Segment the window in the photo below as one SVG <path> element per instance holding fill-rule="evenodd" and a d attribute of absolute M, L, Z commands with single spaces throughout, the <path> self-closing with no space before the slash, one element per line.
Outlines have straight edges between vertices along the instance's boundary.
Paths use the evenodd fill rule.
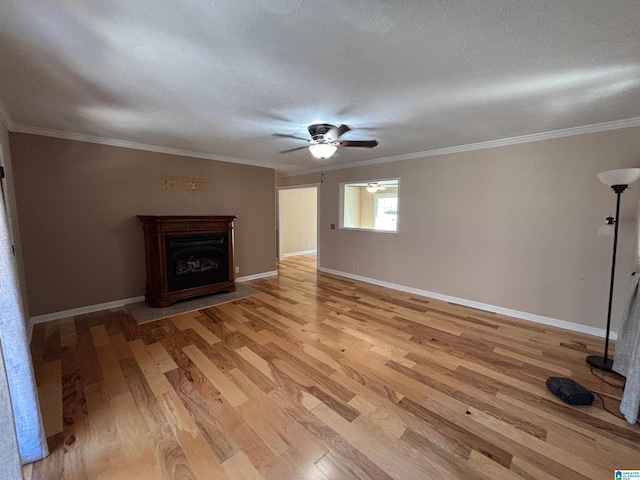
<path fill-rule="evenodd" d="M 375 217 L 374 228 L 377 230 L 396 231 L 397 213 L 397 194 L 374 194 L 374 213 Z"/>
<path fill-rule="evenodd" d="M 357 182 L 340 183 L 340 228 L 387 232 L 398 232 L 398 209 L 399 179 L 386 179 Z"/>

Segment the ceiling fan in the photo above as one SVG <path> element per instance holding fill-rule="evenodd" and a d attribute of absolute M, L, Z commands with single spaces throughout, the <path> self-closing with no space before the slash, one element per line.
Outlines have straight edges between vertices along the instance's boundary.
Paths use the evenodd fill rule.
<path fill-rule="evenodd" d="M 281 151 L 278 153 L 287 153 L 307 148 L 309 149 L 313 156 L 319 159 L 325 159 L 330 157 L 334 154 L 338 147 L 351 147 L 372 148 L 378 145 L 377 140 L 340 140 L 340 136 L 352 129 L 346 125 L 335 126 L 330 124 L 315 124 L 308 127 L 308 131 L 311 137 L 311 140 L 292 135 L 274 133 L 273 136 L 307 141 L 310 145 Z"/>
<path fill-rule="evenodd" d="M 367 191 L 371 193 L 375 193 L 375 192 L 384 190 L 387 188 L 376 182 L 369 182 L 365 187 Z"/>
<path fill-rule="evenodd" d="M 366 182 L 368 183 L 364 183 L 356 184 L 358 183 L 349 184 L 349 187 L 357 188 L 362 189 L 366 189 L 368 192 L 373 193 L 380 191 L 386 190 L 386 187 L 382 184 L 378 182 Z"/>

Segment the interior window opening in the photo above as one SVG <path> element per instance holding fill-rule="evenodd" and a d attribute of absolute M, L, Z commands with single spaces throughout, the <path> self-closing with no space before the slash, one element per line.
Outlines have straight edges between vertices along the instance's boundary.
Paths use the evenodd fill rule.
<path fill-rule="evenodd" d="M 346 182 L 340 184 L 340 228 L 385 232 L 398 232 L 399 200 L 399 179 L 392 179 L 376 180 L 357 182 Z"/>

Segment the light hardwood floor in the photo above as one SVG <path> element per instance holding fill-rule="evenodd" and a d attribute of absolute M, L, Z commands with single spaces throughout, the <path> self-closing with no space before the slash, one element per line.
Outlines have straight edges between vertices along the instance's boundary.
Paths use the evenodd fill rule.
<path fill-rule="evenodd" d="M 590 407 L 569 407 L 547 392 L 545 381 L 548 376 L 569 376 L 603 396 L 608 408 L 617 413 L 620 390 L 591 375 L 584 356 L 600 352 L 603 340 L 316 272 L 314 256 L 291 257 L 279 265 L 279 276 L 249 283 L 262 293 L 233 302 L 139 326 L 121 309 L 36 325 L 33 335 L 32 353 L 51 456 L 24 469 L 26 479 L 358 479 L 612 479 L 614 469 L 640 469 L 640 426 L 631 425 L 603 410 L 600 398 Z M 610 383 L 621 379 L 608 376 Z"/>

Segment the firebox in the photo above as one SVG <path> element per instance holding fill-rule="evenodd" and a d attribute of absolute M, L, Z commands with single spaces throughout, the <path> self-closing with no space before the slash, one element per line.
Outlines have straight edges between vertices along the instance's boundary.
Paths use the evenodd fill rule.
<path fill-rule="evenodd" d="M 226 233 L 210 233 L 212 234 L 165 235 L 165 248 L 167 260 L 167 269 L 168 291 L 174 291 L 197 287 L 204 285 L 222 282 L 229 280 Z"/>
<path fill-rule="evenodd" d="M 212 293 L 223 290 L 235 291 L 235 283 L 233 261 L 233 222 L 237 216 L 137 216 L 144 223 L 147 282 L 146 302 L 153 307 L 163 307 L 170 306 L 178 300 Z"/>

